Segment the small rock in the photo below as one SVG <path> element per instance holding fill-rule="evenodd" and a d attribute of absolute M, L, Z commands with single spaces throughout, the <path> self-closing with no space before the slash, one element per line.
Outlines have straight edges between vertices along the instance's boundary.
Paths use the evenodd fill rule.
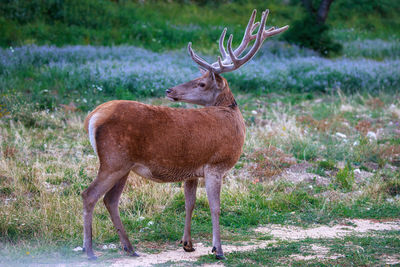
<path fill-rule="evenodd" d="M 83 251 L 83 248 L 79 246 L 77 248 L 76 246 L 73 250 L 73 251 L 78 252 L 79 251 Z"/>
<path fill-rule="evenodd" d="M 348 137 L 344 134 L 339 132 L 338 131 L 335 135 L 340 138 L 346 138 Z"/>
<path fill-rule="evenodd" d="M 107 245 L 103 245 L 102 248 L 103 250 L 112 249 L 116 249 L 116 245 L 114 244 L 111 244 Z"/>
<path fill-rule="evenodd" d="M 377 138 L 376 133 L 369 131 L 366 136 L 367 136 L 368 139 L 373 140 L 377 140 Z"/>
<path fill-rule="evenodd" d="M 253 110 L 250 112 L 254 115 L 257 115 L 259 113 L 255 110 Z"/>

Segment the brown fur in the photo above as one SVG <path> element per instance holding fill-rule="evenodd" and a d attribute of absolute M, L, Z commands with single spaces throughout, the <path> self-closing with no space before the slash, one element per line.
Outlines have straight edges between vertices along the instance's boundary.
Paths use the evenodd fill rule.
<path fill-rule="evenodd" d="M 184 235 L 182 239 L 184 251 L 193 251 L 190 230 L 191 219 L 195 201 L 198 177 L 205 177 L 206 190 L 209 200 L 213 224 L 213 242 L 214 250 L 219 258 L 223 257 L 220 239 L 219 221 L 220 205 L 220 193 L 223 175 L 234 166 L 241 154 L 245 136 L 245 125 L 240 111 L 225 79 L 220 76 L 208 72 L 199 78 L 168 90 L 167 95 L 171 100 L 188 102 L 208 106 L 200 109 L 182 109 L 148 105 L 133 101 L 117 100 L 108 102 L 99 106 L 86 117 L 84 124 L 87 132 L 91 124 L 100 166 L 98 176 L 82 194 L 84 205 L 84 246 L 89 258 L 95 258 L 92 248 L 92 215 L 94 206 L 99 198 L 105 193 L 104 201 L 119 235 L 124 248 L 130 255 L 136 255 L 124 229 L 118 213 L 118 202 L 129 172 L 133 171 L 146 178 L 159 182 L 170 182 L 185 181 L 185 204 L 186 214 Z M 92 116 L 96 116 L 95 120 L 91 123 Z"/>
<path fill-rule="evenodd" d="M 132 165 L 139 163 L 147 166 L 152 170 L 153 176 L 148 178 L 153 178 L 161 182 L 170 182 L 181 181 L 187 178 L 203 176 L 202 171 L 197 171 L 206 164 L 217 165 L 224 169 L 229 170 L 237 161 L 241 153 L 245 133 L 243 120 L 239 109 L 222 106 L 215 106 L 198 109 L 182 109 L 148 105 L 133 101 L 116 100 L 102 104 L 89 114 L 85 122 L 85 127 L 87 131 L 89 119 L 95 114 L 102 114 L 95 125 L 97 150 L 101 165 L 123 164 Z"/>

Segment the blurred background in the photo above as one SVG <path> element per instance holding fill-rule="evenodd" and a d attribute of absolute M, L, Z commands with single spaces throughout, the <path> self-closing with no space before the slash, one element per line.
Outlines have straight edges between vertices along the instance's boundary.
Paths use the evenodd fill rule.
<path fill-rule="evenodd" d="M 193 63 L 187 60 L 186 45 L 191 41 L 195 50 L 214 63 L 218 54 L 218 39 L 224 27 L 228 27 L 228 34 L 234 34 L 233 44 L 238 46 L 253 8 L 258 10 L 258 21 L 263 10 L 270 9 L 267 27 L 290 25 L 289 31 L 267 40 L 256 58 L 262 62 L 262 67 L 256 68 L 254 62 L 239 72 L 225 74 L 230 78 L 233 89 L 246 92 L 263 93 L 284 90 L 297 92 L 328 91 L 339 88 L 344 91 L 353 92 L 359 91 L 370 92 L 385 89 L 391 90 L 399 85 L 398 60 L 400 53 L 400 20 L 398 15 L 400 11 L 400 2 L 388 0 L 357 1 L 353 0 L 326 0 L 246 1 L 242 0 L 222 1 L 171 1 L 47 0 L 15 1 L 7 0 L 0 3 L 0 34 L 1 55 L 0 75 L 15 71 L 12 80 L 3 79 L 0 90 L 7 95 L 10 89 L 29 97 L 41 108 L 51 108 L 74 101 L 83 110 L 92 109 L 95 104 L 113 97 L 128 99 L 135 97 L 160 96 L 164 89 L 184 81 L 193 71 Z M 45 77 L 45 72 L 37 70 L 37 65 L 48 69 L 47 73 L 52 73 L 52 77 Z M 97 86 L 105 90 L 87 90 Z M 87 102 L 78 103 L 82 96 Z"/>
<path fill-rule="evenodd" d="M 392 0 L 324 0 L 303 0 L 265 1 L 253 0 L 209 1 L 205 0 L 183 1 L 133 1 L 121 0 L 117 1 L 101 0 L 43 0 L 21 1 L 5 0 L 0 3 L 0 45 L 4 47 L 33 44 L 40 45 L 118 45 L 125 44 L 141 46 L 154 51 L 161 51 L 181 48 L 191 41 L 204 50 L 213 49 L 222 29 L 226 26 L 234 33 L 238 40 L 247 23 L 248 18 L 254 8 L 260 12 L 267 8 L 272 12 L 267 25 L 291 25 L 291 30 L 280 39 L 319 51 L 326 55 L 340 52 L 344 42 L 368 39 L 392 40 L 398 38 L 400 27 L 398 15 L 400 11 L 400 2 Z"/>

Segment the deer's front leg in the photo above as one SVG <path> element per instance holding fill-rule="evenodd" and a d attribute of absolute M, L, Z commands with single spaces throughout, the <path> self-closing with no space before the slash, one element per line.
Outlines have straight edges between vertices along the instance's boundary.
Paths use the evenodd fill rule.
<path fill-rule="evenodd" d="M 192 252 L 196 250 L 193 247 L 193 246 L 191 238 L 191 225 L 192 213 L 195 205 L 196 197 L 196 192 L 198 183 L 198 179 L 194 179 L 196 180 L 190 180 L 186 181 L 184 185 L 185 199 L 185 209 L 186 213 L 185 218 L 185 225 L 183 239 L 182 237 L 183 249 L 187 252 Z"/>
<path fill-rule="evenodd" d="M 222 180 L 222 174 L 216 171 L 210 170 L 205 171 L 205 180 L 206 190 L 210 208 L 212 220 L 213 232 L 213 247 L 212 251 L 216 254 L 216 259 L 225 259 L 222 248 L 221 244 L 219 219 L 220 213 L 220 195 Z"/>

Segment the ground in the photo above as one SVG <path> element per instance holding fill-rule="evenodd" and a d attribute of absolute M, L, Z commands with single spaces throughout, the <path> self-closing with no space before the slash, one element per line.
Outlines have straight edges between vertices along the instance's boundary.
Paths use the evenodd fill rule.
<path fill-rule="evenodd" d="M 223 247 L 228 259 L 231 252 L 244 252 L 259 249 L 267 250 L 275 246 L 281 242 L 298 242 L 307 239 L 308 249 L 306 255 L 293 253 L 289 256 L 290 260 L 315 261 L 328 259 L 332 260 L 347 257 L 347 255 L 332 252 L 330 247 L 329 240 L 334 239 L 344 240 L 342 238 L 346 236 L 361 236 L 365 237 L 379 235 L 387 231 L 400 231 L 400 220 L 393 220 L 385 221 L 362 219 L 354 219 L 350 220 L 345 220 L 333 226 L 318 225 L 314 225 L 310 228 L 277 225 L 273 224 L 265 226 L 261 226 L 254 229 L 254 233 L 258 233 L 271 236 L 270 240 L 262 240 L 256 239 L 243 243 L 228 244 Z M 199 257 L 211 254 L 210 247 L 202 243 L 195 243 L 196 252 L 190 253 L 185 253 L 180 247 L 173 250 L 167 250 L 157 254 L 151 254 L 141 253 L 141 257 L 137 258 L 127 258 L 119 259 L 110 265 L 115 267 L 124 266 L 152 266 L 158 264 L 162 264 L 174 266 L 182 266 L 195 265 Z M 400 264 L 400 253 L 387 257 L 382 257 L 380 264 Z M 204 266 L 229 266 L 222 261 L 210 264 L 201 264 Z M 347 244 L 351 249 L 363 251 L 363 248 L 352 244 Z M 317 240 L 317 244 L 313 244 L 313 240 Z M 276 259 L 278 263 L 280 259 Z M 321 240 L 324 245 L 321 245 Z"/>

